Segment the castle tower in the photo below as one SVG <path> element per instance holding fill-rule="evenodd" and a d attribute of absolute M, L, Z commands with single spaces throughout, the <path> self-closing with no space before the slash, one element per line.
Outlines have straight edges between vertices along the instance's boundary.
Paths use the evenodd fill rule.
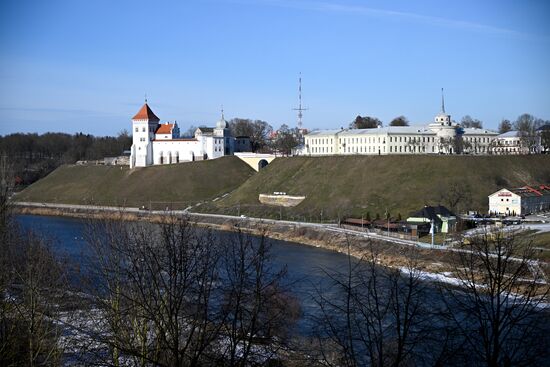
<path fill-rule="evenodd" d="M 222 105 L 221 112 L 221 116 L 220 120 L 216 124 L 214 131 L 214 135 L 215 139 L 220 138 L 221 144 L 223 148 L 224 155 L 232 155 L 234 152 L 234 140 L 231 136 L 231 133 L 229 127 L 229 123 L 225 120 L 223 107 Z"/>
<path fill-rule="evenodd" d="M 132 128 L 133 142 L 131 150 L 130 168 L 137 167 L 144 167 L 153 164 L 153 146 L 152 142 L 155 136 L 155 132 L 158 126 L 160 120 L 149 107 L 145 99 L 145 103 L 132 119 Z"/>
<path fill-rule="evenodd" d="M 441 92 L 441 112 L 435 117 L 434 122 L 443 126 L 451 126 L 452 124 L 451 120 L 451 116 L 445 112 L 444 96 L 443 89 L 442 87 Z"/>
<path fill-rule="evenodd" d="M 457 148 L 455 141 L 458 134 L 457 131 L 457 126 L 452 124 L 451 115 L 447 114 L 445 110 L 443 87 L 441 90 L 441 112 L 434 117 L 434 122 L 429 125 L 429 128 L 436 133 L 437 145 L 437 153 L 444 154 L 449 154 L 458 153 L 455 151 Z"/>

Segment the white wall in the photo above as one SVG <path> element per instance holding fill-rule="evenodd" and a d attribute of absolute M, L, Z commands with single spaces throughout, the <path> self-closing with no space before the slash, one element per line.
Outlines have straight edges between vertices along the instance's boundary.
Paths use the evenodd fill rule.
<path fill-rule="evenodd" d="M 506 214 L 510 214 L 514 211 L 516 215 L 521 215 L 521 198 L 519 195 L 515 194 L 508 190 L 503 189 L 489 196 L 489 212 L 493 213 Z"/>

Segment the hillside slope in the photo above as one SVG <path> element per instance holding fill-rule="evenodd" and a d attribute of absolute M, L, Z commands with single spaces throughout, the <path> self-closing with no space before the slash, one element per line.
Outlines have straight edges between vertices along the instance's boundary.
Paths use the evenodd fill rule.
<path fill-rule="evenodd" d="M 131 170 L 127 167 L 105 166 L 79 166 L 69 165 L 60 167 L 44 178 L 24 190 L 15 197 L 16 201 L 27 201 L 76 204 L 119 205 L 138 207 L 143 205 L 148 206 L 151 201 L 152 208 L 183 208 L 193 203 L 203 200 L 210 200 L 234 189 L 245 182 L 254 172 L 247 164 L 235 157 L 225 157 L 218 159 L 198 162 L 183 163 L 175 165 L 155 166 Z"/>
<path fill-rule="evenodd" d="M 350 215 L 359 216 L 368 214 L 373 218 L 378 214 L 383 217 L 387 209 L 395 219 L 400 213 L 403 217 L 427 204 L 442 204 L 459 210 L 478 210 L 486 213 L 488 202 L 487 195 L 503 187 L 515 187 L 527 184 L 550 183 L 550 156 L 529 156 L 351 156 L 278 158 L 256 175 L 252 177 L 228 197 L 200 210 L 236 214 L 240 213 L 257 216 L 320 220 L 322 211 L 324 219 L 332 219 Z M 258 198 L 259 193 L 271 193 L 275 191 L 283 191 L 290 195 L 305 195 L 306 199 L 299 205 L 293 208 L 270 207 L 259 203 Z"/>

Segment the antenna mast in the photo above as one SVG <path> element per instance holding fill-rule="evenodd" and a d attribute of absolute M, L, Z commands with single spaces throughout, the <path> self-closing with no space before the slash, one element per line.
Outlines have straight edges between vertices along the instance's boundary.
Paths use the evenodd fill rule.
<path fill-rule="evenodd" d="M 441 106 L 442 110 L 442 113 L 445 114 L 445 110 L 444 97 L 444 90 L 445 89 L 441 88 L 442 108 Z"/>
<path fill-rule="evenodd" d="M 293 110 L 298 111 L 298 114 L 297 125 L 299 129 L 302 129 L 302 125 L 303 111 L 305 111 L 309 109 L 307 108 L 303 108 L 302 105 L 302 82 L 301 73 L 300 71 L 299 78 L 299 104 L 298 108 L 293 108 Z"/>

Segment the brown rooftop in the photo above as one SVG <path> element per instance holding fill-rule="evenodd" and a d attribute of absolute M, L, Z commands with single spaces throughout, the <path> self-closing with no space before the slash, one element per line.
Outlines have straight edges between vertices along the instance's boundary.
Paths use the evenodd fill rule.
<path fill-rule="evenodd" d="M 160 120 L 154 113 L 150 108 L 146 102 L 132 119 L 133 120 L 143 120 L 154 121 L 159 122 Z"/>

